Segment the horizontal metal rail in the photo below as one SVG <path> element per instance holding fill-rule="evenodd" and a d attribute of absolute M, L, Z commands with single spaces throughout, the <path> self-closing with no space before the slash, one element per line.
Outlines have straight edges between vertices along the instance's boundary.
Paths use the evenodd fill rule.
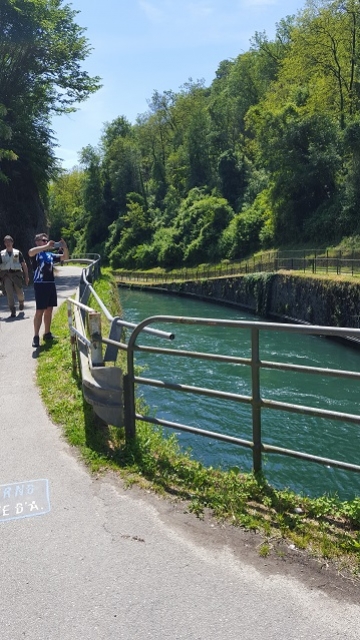
<path fill-rule="evenodd" d="M 189 432 L 198 435 L 212 438 L 221 441 L 242 446 L 253 449 L 253 442 L 225 434 L 203 429 L 198 428 L 175 422 L 148 416 L 137 413 L 135 415 L 136 419 L 158 425 L 186 432 Z"/>
<path fill-rule="evenodd" d="M 134 381 L 136 383 L 171 390 L 184 392 L 243 403 L 244 404 L 252 404 L 252 397 L 195 386 L 169 382 L 135 376 Z M 306 415 L 321 417 L 360 424 L 360 416 L 358 415 L 321 409 L 313 407 L 275 401 L 267 399 L 262 399 L 260 403 L 262 408 L 266 408 L 274 410 L 279 410 Z"/>
<path fill-rule="evenodd" d="M 135 415 L 137 420 L 180 431 L 192 433 L 196 435 L 207 437 L 232 444 L 248 448 L 253 450 L 254 446 L 254 442 L 243 439 L 212 431 L 197 428 L 167 420 L 156 418 L 137 413 Z M 261 450 L 264 453 L 272 453 L 282 455 L 317 463 L 322 465 L 335 467 L 351 471 L 360 472 L 360 466 L 354 464 L 314 455 L 268 444 L 262 443 Z"/>
<path fill-rule="evenodd" d="M 322 409 L 307 406 L 281 402 L 265 399 L 261 400 L 261 407 L 275 410 L 279 410 L 311 416 L 337 420 L 351 423 L 360 424 L 360 417 L 359 415 Z"/>
<path fill-rule="evenodd" d="M 175 334 L 170 332 L 164 332 L 164 331 L 148 327 L 146 329 L 146 333 L 150 335 L 153 335 L 158 337 L 165 338 L 170 340 L 174 340 L 175 336 Z M 133 323 L 125 321 L 119 318 L 116 318 L 116 321 L 117 325 L 121 326 L 121 327 L 133 329 L 137 326 L 136 323 Z"/>
<path fill-rule="evenodd" d="M 80 302 L 72 298 L 68 298 L 68 301 L 75 306 L 76 306 L 81 309 L 88 312 L 95 312 L 95 310 L 91 307 Z"/>
<path fill-rule="evenodd" d="M 88 347 L 90 348 L 91 346 L 91 341 L 82 334 L 79 330 L 74 327 L 72 327 L 71 330 L 71 334 L 72 334 L 78 337 L 80 341 Z"/>
<path fill-rule="evenodd" d="M 252 398 L 248 396 L 227 392 L 189 385 L 179 384 L 181 383 L 175 383 L 140 377 L 135 376 L 134 381 L 136 383 L 161 388 L 177 391 L 188 392 L 198 395 L 202 395 L 226 400 L 230 400 L 238 402 L 251 404 Z"/>
<path fill-rule="evenodd" d="M 195 359 L 212 360 L 212 361 L 244 365 L 251 365 L 251 359 L 239 357 L 205 353 L 206 352 L 193 352 L 177 349 L 170 349 L 158 347 L 151 347 L 143 345 L 134 345 L 134 351 L 139 352 L 152 353 L 190 358 Z M 302 373 L 308 373 L 316 375 L 352 379 L 360 379 L 360 373 L 352 371 L 341 370 L 301 365 L 295 365 L 287 363 L 259 360 L 259 364 L 262 368 L 295 372 Z"/>
<path fill-rule="evenodd" d="M 134 338 L 150 324 L 155 322 L 193 325 L 214 326 L 218 326 L 231 328 L 254 329 L 265 331 L 277 331 L 283 333 L 302 333 L 307 335 L 330 336 L 339 336 L 343 337 L 350 336 L 360 338 L 360 328 L 334 327 L 318 325 L 286 324 L 282 323 L 239 320 L 233 320 L 213 318 L 207 318 L 165 315 L 150 316 L 137 325 Z"/>

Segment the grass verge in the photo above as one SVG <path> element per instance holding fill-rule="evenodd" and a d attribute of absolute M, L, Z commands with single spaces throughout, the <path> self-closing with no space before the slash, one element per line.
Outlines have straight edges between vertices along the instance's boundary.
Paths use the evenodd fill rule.
<path fill-rule="evenodd" d="M 360 498 L 343 503 L 335 496 L 325 495 L 316 499 L 298 495 L 289 490 L 277 490 L 267 483 L 265 477 L 242 473 L 236 467 L 226 472 L 204 466 L 180 450 L 176 437 L 165 437 L 161 429 L 141 422 L 137 426 L 137 439 L 131 446 L 126 444 L 123 430 L 106 426 L 99 422 L 83 399 L 80 374 L 72 369 L 71 348 L 67 323 L 67 311 L 65 303 L 54 317 L 52 328 L 58 338 L 54 344 L 41 346 L 37 369 L 37 379 L 42 398 L 52 420 L 61 427 L 69 443 L 77 448 L 93 473 L 109 469 L 115 470 L 129 486 L 134 483 L 172 498 L 185 501 L 188 509 L 199 517 L 209 510 L 216 519 L 260 533 L 259 556 L 266 557 L 272 553 L 282 554 L 281 542 L 301 550 L 315 558 L 331 563 L 341 572 L 351 573 L 355 579 L 360 573 Z M 95 286 L 98 293 L 113 315 L 120 315 L 116 285 L 109 271 L 105 271 Z M 89 305 L 97 306 L 90 300 Z"/>

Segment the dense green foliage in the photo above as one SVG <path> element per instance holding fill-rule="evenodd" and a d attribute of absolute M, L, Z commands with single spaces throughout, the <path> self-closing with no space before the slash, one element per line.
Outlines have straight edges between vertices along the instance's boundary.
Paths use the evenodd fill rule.
<path fill-rule="evenodd" d="M 360 178 L 360 85 L 359 81 L 360 45 L 360 5 L 354 0 L 308 1 L 305 9 L 296 16 L 288 16 L 278 24 L 275 39 L 270 41 L 264 33 L 256 33 L 248 51 L 234 59 L 221 61 L 210 88 L 190 80 L 177 92 L 154 92 L 147 111 L 132 125 L 122 116 L 106 124 L 97 149 L 88 147 L 82 151 L 80 167 L 63 175 L 60 181 L 52 184 L 50 214 L 58 222 L 59 201 L 70 200 L 64 211 L 63 231 L 73 228 L 72 249 L 78 251 L 100 251 L 113 267 L 148 269 L 157 266 L 168 268 L 242 258 L 256 250 L 291 244 L 312 243 L 316 246 L 338 242 L 359 233 Z M 69 198 L 75 174 L 82 184 L 80 204 L 77 191 L 73 201 Z"/>
<path fill-rule="evenodd" d="M 48 181 L 55 173 L 57 163 L 54 150 L 55 142 L 51 125 L 51 115 L 72 111 L 75 103 L 83 100 L 99 86 L 98 78 L 90 78 L 86 71 L 82 70 L 81 65 L 90 51 L 83 29 L 76 24 L 75 17 L 78 12 L 73 10 L 61 0 L 1 0 L 0 7 L 1 38 L 0 43 L 0 167 L 1 189 L 0 193 L 1 229 L 6 221 L 4 232 L 12 232 L 19 240 L 19 228 L 37 228 L 40 207 L 46 203 Z"/>

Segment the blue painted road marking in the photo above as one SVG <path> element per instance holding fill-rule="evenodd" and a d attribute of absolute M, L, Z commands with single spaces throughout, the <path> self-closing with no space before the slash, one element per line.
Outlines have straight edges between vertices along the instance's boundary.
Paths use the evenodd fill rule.
<path fill-rule="evenodd" d="M 47 514 L 50 510 L 49 484 L 47 479 L 38 479 L 34 480 L 0 485 L 0 522 Z"/>

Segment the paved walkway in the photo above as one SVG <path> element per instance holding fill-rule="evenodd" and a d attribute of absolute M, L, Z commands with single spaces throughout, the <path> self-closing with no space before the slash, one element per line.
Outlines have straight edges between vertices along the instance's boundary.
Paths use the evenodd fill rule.
<path fill-rule="evenodd" d="M 183 508 L 134 489 L 124 490 L 120 482 L 111 474 L 99 479 L 91 476 L 64 440 L 58 427 L 50 421 L 39 397 L 34 378 L 36 362 L 31 344 L 33 332 L 32 321 L 34 310 L 33 293 L 30 287 L 26 292 L 26 311 L 15 319 L 9 319 L 5 299 L 0 296 L 0 355 L 1 377 L 0 410 L 0 520 L 1 554 L 0 640 L 181 640 L 256 640 L 263 639 L 350 640 L 359 638 L 360 608 L 357 604 L 324 595 L 320 584 L 327 581 L 326 573 L 308 586 L 295 578 L 270 569 L 265 559 L 261 571 L 250 564 L 244 546 L 236 550 L 229 544 L 226 529 L 183 513 Z M 77 284 L 80 271 L 73 267 L 59 269 L 58 290 L 60 298 L 65 299 Z"/>

